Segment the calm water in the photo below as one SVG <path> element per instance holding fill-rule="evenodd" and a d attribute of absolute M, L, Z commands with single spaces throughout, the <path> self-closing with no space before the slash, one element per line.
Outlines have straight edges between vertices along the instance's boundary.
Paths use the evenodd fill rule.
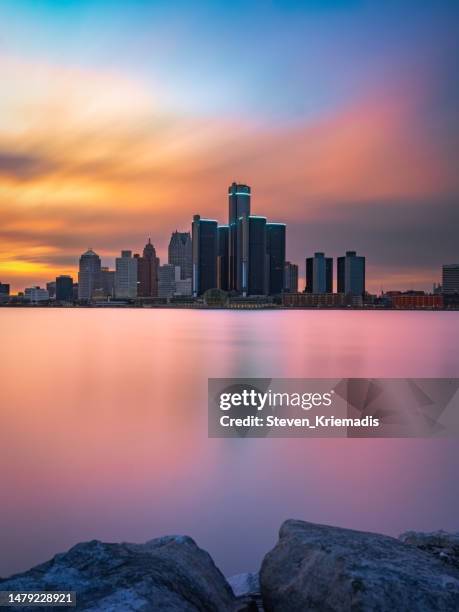
<path fill-rule="evenodd" d="M 89 539 L 141 541 L 168 533 L 188 533 L 211 554 L 226 574 L 256 569 L 263 554 L 274 544 L 280 522 L 289 517 L 396 534 L 407 529 L 459 529 L 458 442 L 450 440 L 263 439 L 213 440 L 207 438 L 207 377 L 258 377 L 459 377 L 459 313 L 299 311 L 255 312 L 144 310 L 97 310 L 1 309 L 0 314 L 0 449 L 1 506 L 0 513 L 0 576 L 25 569 L 80 541 Z"/>

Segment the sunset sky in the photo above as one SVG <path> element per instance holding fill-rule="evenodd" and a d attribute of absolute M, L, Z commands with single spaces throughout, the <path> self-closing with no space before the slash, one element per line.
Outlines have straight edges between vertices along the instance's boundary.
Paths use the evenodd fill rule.
<path fill-rule="evenodd" d="M 287 223 L 287 256 L 304 270 L 304 257 L 320 249 L 335 258 L 349 248 L 367 256 L 368 289 L 429 288 L 440 279 L 440 264 L 459 262 L 459 1 L 368 1 L 178 1 L 0 0 L 0 282 L 10 282 L 14 291 L 51 280 L 59 273 L 77 273 L 78 256 L 91 246 L 110 267 L 121 248 L 139 252 L 150 235 L 164 263 L 171 231 L 189 230 L 193 213 L 227 222 L 227 186 L 234 180 L 252 185 L 252 212 Z"/>

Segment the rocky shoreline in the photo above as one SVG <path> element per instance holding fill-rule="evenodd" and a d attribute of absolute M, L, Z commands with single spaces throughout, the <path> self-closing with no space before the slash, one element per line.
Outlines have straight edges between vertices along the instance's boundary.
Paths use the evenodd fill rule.
<path fill-rule="evenodd" d="M 0 580 L 0 591 L 77 591 L 77 610 L 111 612 L 148 611 L 175 612 L 256 612 L 262 610 L 273 612 L 367 612 L 427 612 L 434 611 L 451 612 L 459 610 L 459 535 L 444 532 L 426 533 L 407 532 L 398 538 L 294 520 L 288 520 L 281 526 L 278 543 L 264 558 L 259 573 L 238 575 L 226 579 L 208 554 L 188 536 L 168 536 L 152 540 L 144 544 L 88 542 L 80 544 L 29 571 Z"/>

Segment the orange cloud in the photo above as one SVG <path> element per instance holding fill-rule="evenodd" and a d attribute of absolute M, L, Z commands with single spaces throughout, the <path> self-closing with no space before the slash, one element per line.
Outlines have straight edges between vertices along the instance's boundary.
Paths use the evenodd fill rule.
<path fill-rule="evenodd" d="M 10 280 L 18 289 L 26 278 L 40 284 L 64 270 L 68 272 L 73 259 L 75 272 L 78 254 L 90 244 L 108 258 L 125 246 L 140 249 L 146 236 L 151 234 L 163 258 L 171 230 L 187 227 L 194 212 L 226 220 L 226 186 L 233 178 L 253 184 L 255 211 L 289 222 L 343 217 L 342 203 L 436 196 L 448 191 L 454 178 L 447 155 L 420 131 L 417 107 L 420 92 L 393 91 L 385 93 L 366 93 L 345 107 L 314 121 L 278 124 L 227 117 L 198 118 L 172 115 L 165 106 L 159 87 L 157 93 L 120 75 L 64 69 L 3 58 L 0 63 L 7 95 L 0 102 L 0 236 L 3 246 L 0 255 L 1 281 Z"/>

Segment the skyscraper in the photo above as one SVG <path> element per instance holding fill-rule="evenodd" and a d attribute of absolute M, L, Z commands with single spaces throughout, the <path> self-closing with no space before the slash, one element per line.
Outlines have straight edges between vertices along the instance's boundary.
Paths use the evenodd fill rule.
<path fill-rule="evenodd" d="M 238 220 L 244 215 L 250 216 L 251 194 L 251 189 L 248 185 L 240 184 L 233 182 L 228 189 L 228 200 L 229 204 L 228 223 L 229 228 L 228 241 L 228 262 L 229 266 L 228 285 L 228 290 L 237 290 L 238 284 L 238 253 L 239 249 L 238 244 L 238 230 L 237 228 Z"/>
<path fill-rule="evenodd" d="M 284 267 L 284 291 L 290 293 L 298 293 L 298 265 L 292 263 L 287 261 Z"/>
<path fill-rule="evenodd" d="M 284 286 L 284 275 L 286 244 L 286 225 L 282 223 L 266 223 L 266 243 L 268 259 L 268 293 L 274 295 L 282 293 Z"/>
<path fill-rule="evenodd" d="M 68 302 L 73 302 L 73 278 L 68 275 L 61 275 L 56 278 L 56 292 L 55 296 L 57 301 Z"/>
<path fill-rule="evenodd" d="M 89 300 L 92 298 L 95 291 L 101 288 L 101 262 L 100 258 L 92 249 L 88 249 L 80 258 L 79 263 L 78 286 L 78 297 L 82 300 Z"/>
<path fill-rule="evenodd" d="M 148 242 L 144 247 L 143 256 L 137 259 L 138 271 L 138 297 L 154 297 L 158 296 L 159 266 L 159 258 L 157 258 L 155 249 L 149 237 Z"/>
<path fill-rule="evenodd" d="M 442 293 L 447 294 L 452 294 L 459 293 L 459 264 L 447 264 L 442 266 Z"/>
<path fill-rule="evenodd" d="M 194 215 L 192 226 L 193 281 L 193 295 L 196 296 L 202 295 L 207 289 L 217 288 L 217 260 L 218 238 L 217 221 L 207 219 L 203 219 L 198 215 Z"/>
<path fill-rule="evenodd" d="M 137 268 L 137 264 L 138 258 L 132 256 L 132 251 L 128 250 L 121 250 L 121 257 L 116 258 L 115 285 L 115 294 L 117 298 L 133 298 L 137 297 L 137 277 L 138 273 Z"/>
<path fill-rule="evenodd" d="M 325 256 L 323 252 L 316 252 L 313 257 L 306 258 L 306 283 L 305 292 L 308 293 L 318 294 L 331 293 L 333 292 L 333 258 Z"/>
<path fill-rule="evenodd" d="M 9 284 L 0 282 L 0 301 L 8 301 L 10 293 L 10 286 Z"/>
<path fill-rule="evenodd" d="M 361 256 L 357 256 L 355 251 L 347 251 L 345 256 L 339 257 L 337 260 L 337 289 L 338 293 L 343 293 L 349 295 L 363 296 L 365 292 L 365 257 Z"/>
<path fill-rule="evenodd" d="M 228 292 L 229 289 L 229 260 L 228 256 L 229 250 L 229 225 L 222 225 L 218 227 L 218 249 L 217 272 L 217 284 L 218 288 Z"/>
<path fill-rule="evenodd" d="M 238 249 L 237 284 L 236 289 L 244 295 L 265 295 L 268 290 L 268 266 L 267 243 L 266 218 L 258 216 L 250 216 L 244 214 L 238 219 L 237 226 L 237 243 Z"/>
<path fill-rule="evenodd" d="M 181 279 L 192 278 L 192 247 L 191 236 L 189 232 L 180 232 L 176 231 L 172 233 L 168 249 L 168 263 L 180 267 L 181 273 L 180 272 Z"/>

